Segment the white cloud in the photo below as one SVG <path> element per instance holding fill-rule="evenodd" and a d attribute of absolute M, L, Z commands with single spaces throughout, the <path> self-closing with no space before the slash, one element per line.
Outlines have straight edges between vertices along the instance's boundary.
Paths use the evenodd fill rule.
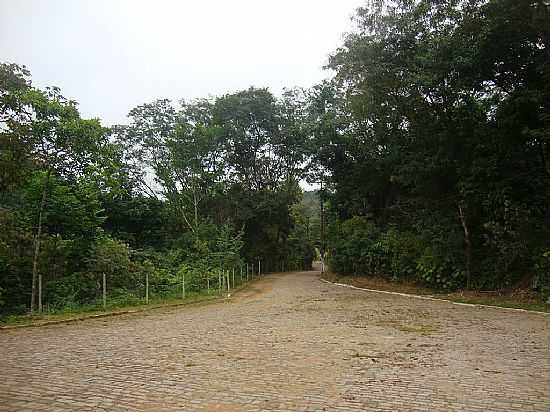
<path fill-rule="evenodd" d="M 80 0 L 0 0 L 0 55 L 2 60 L 28 65 L 38 86 L 59 85 L 66 96 L 78 101 L 84 116 L 102 118 L 106 124 L 125 122 L 126 113 L 134 106 L 157 98 L 186 99 L 222 94 L 252 86 L 267 87 L 277 94 L 283 87 L 310 86 L 328 75 L 321 70 L 329 55 L 341 42 L 343 33 L 351 28 L 350 18 L 355 8 L 362 4 L 361 0 L 318 1 L 312 0 L 287 0 L 269 1 L 235 0 L 231 1 L 213 0 L 192 1 Z"/>

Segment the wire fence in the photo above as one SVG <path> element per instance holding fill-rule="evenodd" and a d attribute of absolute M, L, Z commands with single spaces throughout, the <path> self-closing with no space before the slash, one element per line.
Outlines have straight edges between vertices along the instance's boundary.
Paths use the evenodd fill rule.
<path fill-rule="evenodd" d="M 97 299 L 87 303 L 69 303 L 62 305 L 48 305 L 48 292 L 44 296 L 46 301 L 38 313 L 53 313 L 61 311 L 111 310 L 117 308 L 140 305 L 174 303 L 181 301 L 191 301 L 220 296 L 239 289 L 251 281 L 267 274 L 310 270 L 311 266 L 306 263 L 286 262 L 267 262 L 260 259 L 243 263 L 201 271 L 197 270 L 181 270 L 169 276 L 156 276 L 154 272 L 147 272 L 121 284 L 112 276 L 106 273 L 100 274 L 101 278 L 96 280 Z M 42 298 L 42 290 L 38 295 Z"/>

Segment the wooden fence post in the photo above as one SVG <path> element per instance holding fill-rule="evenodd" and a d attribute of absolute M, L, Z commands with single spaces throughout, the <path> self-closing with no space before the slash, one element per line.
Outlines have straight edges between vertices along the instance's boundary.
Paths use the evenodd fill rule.
<path fill-rule="evenodd" d="M 102 275 L 103 293 L 103 309 L 106 310 L 106 275 L 104 271 Z"/>
<path fill-rule="evenodd" d="M 149 274 L 147 270 L 146 275 L 146 297 L 145 295 L 146 304 L 149 304 Z"/>
<path fill-rule="evenodd" d="M 185 299 L 185 273 L 182 273 L 182 299 Z"/>
<path fill-rule="evenodd" d="M 226 274 L 226 278 L 227 292 L 229 293 L 231 288 L 230 283 L 230 273 L 229 269 L 227 269 Z"/>

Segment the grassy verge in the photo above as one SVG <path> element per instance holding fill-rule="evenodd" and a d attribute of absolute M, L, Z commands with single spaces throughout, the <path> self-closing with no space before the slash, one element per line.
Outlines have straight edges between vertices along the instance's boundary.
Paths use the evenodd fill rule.
<path fill-rule="evenodd" d="M 120 300 L 114 299 L 107 304 L 106 310 L 103 310 L 101 304 L 75 305 L 65 307 L 40 314 L 11 315 L 4 318 L 0 319 L 0 329 L 7 329 L 30 326 L 43 326 L 58 323 L 65 323 L 82 320 L 96 318 L 143 312 L 149 310 L 167 308 L 184 305 L 214 302 L 222 300 L 227 297 L 226 293 L 220 293 L 216 290 L 209 294 L 205 291 L 188 293 L 185 299 L 176 296 L 153 298 L 149 300 L 149 304 L 145 304 L 145 299 Z M 232 290 L 232 294 L 241 290 L 250 285 L 254 281 L 249 281 Z"/>
<path fill-rule="evenodd" d="M 539 294 L 521 289 L 508 292 L 457 291 L 449 293 L 428 288 L 421 286 L 409 281 L 391 281 L 380 277 L 352 276 L 340 276 L 330 273 L 326 273 L 323 278 L 330 281 L 352 285 L 357 287 L 371 289 L 425 296 L 444 299 L 459 303 L 465 303 L 510 308 L 530 310 L 550 313 L 550 305 L 546 305 Z"/>

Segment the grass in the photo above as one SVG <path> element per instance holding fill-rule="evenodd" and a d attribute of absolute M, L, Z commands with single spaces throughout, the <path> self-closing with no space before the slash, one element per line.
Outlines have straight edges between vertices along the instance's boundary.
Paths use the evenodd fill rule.
<path fill-rule="evenodd" d="M 39 313 L 32 314 L 10 315 L 0 319 L 0 328 L 5 328 L 29 326 L 40 326 L 55 323 L 70 322 L 92 318 L 147 311 L 152 309 L 167 308 L 175 306 L 218 301 L 226 297 L 225 293 L 219 293 L 217 289 L 211 289 L 209 295 L 206 291 L 196 292 L 190 292 L 186 294 L 186 298 L 182 300 L 181 295 L 174 294 L 167 296 L 149 298 L 149 304 L 145 304 L 145 299 L 130 296 L 115 298 L 108 300 L 106 310 L 103 310 L 101 300 L 93 304 L 70 305 L 38 314 Z M 252 281 L 240 285 L 231 291 L 232 294 L 244 288 L 252 283 Z"/>
<path fill-rule="evenodd" d="M 347 284 L 362 288 L 418 295 L 444 299 L 459 303 L 464 303 L 509 308 L 537 311 L 550 313 L 550 305 L 545 304 L 543 299 L 539 294 L 529 291 L 520 289 L 508 292 L 455 291 L 450 293 L 432 289 L 416 284 L 410 281 L 391 281 L 387 279 L 379 277 L 361 276 L 340 276 L 330 273 L 328 273 L 323 276 L 328 281 Z"/>

